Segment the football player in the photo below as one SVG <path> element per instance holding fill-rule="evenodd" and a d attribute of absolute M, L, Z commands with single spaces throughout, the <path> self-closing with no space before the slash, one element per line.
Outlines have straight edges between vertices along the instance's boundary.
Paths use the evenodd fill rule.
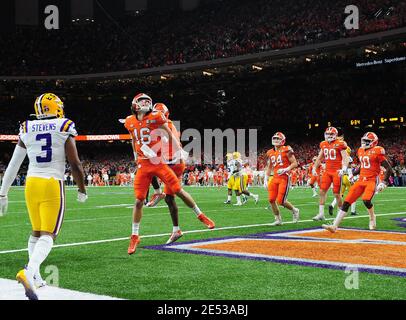
<path fill-rule="evenodd" d="M 393 169 L 386 158 L 384 148 L 377 146 L 378 142 L 378 138 L 376 134 L 372 132 L 367 132 L 361 139 L 361 146 L 357 153 L 360 163 L 360 168 L 354 172 L 355 175 L 359 174 L 359 179 L 350 189 L 338 214 L 332 225 L 322 225 L 322 227 L 334 233 L 335 232 L 346 215 L 350 205 L 356 201 L 361 196 L 369 214 L 369 230 L 376 230 L 376 218 L 373 205 L 372 200 L 376 192 L 380 192 L 384 190 L 389 183 L 389 178 L 393 173 Z M 380 166 L 383 166 L 386 170 L 383 182 L 379 182 Z"/>
<path fill-rule="evenodd" d="M 227 178 L 227 200 L 223 203 L 227 204 L 231 204 L 232 193 L 233 187 L 235 183 L 235 177 L 232 173 L 234 172 L 234 163 L 232 153 L 227 153 L 226 156 L 226 171 L 228 175 Z"/>
<path fill-rule="evenodd" d="M 325 131 L 325 141 L 320 142 L 320 151 L 313 168 L 313 175 L 317 176 L 317 170 L 321 163 L 321 160 L 324 159 L 326 164 L 326 168 L 320 180 L 319 203 L 319 213 L 312 219 L 316 221 L 320 221 L 325 219 L 324 213 L 324 209 L 327 192 L 333 183 L 333 193 L 340 208 L 342 205 L 342 199 L 340 195 L 342 180 L 342 176 L 347 172 L 349 163 L 349 157 L 346 151 L 347 147 L 346 142 L 338 138 L 338 130 L 334 127 L 328 127 Z"/>
<path fill-rule="evenodd" d="M 313 196 L 313 198 L 317 196 L 317 188 L 319 187 L 320 183 L 320 178 L 319 180 L 320 174 L 320 165 L 316 172 L 317 175 L 313 175 L 313 168 L 315 163 L 317 159 L 316 155 L 314 158 L 313 156 L 312 162 L 309 167 L 308 172 L 310 179 L 309 184 L 313 192 L 312 198 Z"/>
<path fill-rule="evenodd" d="M 77 200 L 84 203 L 87 198 L 84 182 L 84 173 L 78 155 L 74 138 L 77 134 L 74 122 L 64 117 L 63 102 L 55 94 L 45 93 L 37 98 L 34 105 L 36 120 L 22 122 L 20 129 L 19 140 L 4 176 L 3 183 L 0 192 L 0 215 L 4 215 L 7 211 L 7 195 L 12 184 L 24 159 L 28 154 L 29 164 L 25 189 L 25 196 L 28 212 L 32 227 L 32 233 L 28 241 L 28 247 L 29 261 L 26 267 L 18 272 L 16 278 L 24 287 L 26 295 L 30 300 L 38 300 L 36 287 L 45 285 L 40 274 L 40 267 L 51 251 L 55 240 L 60 231 L 65 212 L 65 194 L 64 185 L 65 163 L 67 158 L 71 168 L 72 175 L 78 186 L 78 193 Z"/>
<path fill-rule="evenodd" d="M 350 166 L 344 174 L 342 178 L 342 184 L 341 188 L 340 193 L 341 198 L 343 198 L 345 193 L 349 190 L 352 184 L 353 178 L 352 168 L 351 165 L 353 161 L 351 157 L 351 148 L 347 147 L 346 151 L 349 157 L 349 162 Z M 333 211 L 337 201 L 335 197 L 332 202 L 329 206 L 329 215 L 333 216 Z M 355 216 L 356 215 L 356 202 L 354 202 L 351 206 L 351 215 Z"/>
<path fill-rule="evenodd" d="M 169 187 L 172 193 L 180 197 L 188 207 L 192 209 L 199 220 L 205 224 L 209 229 L 213 229 L 215 226 L 214 222 L 205 216 L 190 195 L 182 188 L 178 178 L 174 172 L 167 164 L 162 161 L 161 152 L 153 147 L 160 142 L 158 128 L 168 135 L 168 143 L 174 147 L 174 153 L 177 159 L 186 159 L 188 155 L 182 148 L 178 139 L 168 125 L 168 120 L 162 112 L 158 111 L 153 111 L 153 106 L 152 99 L 144 93 L 140 93 L 135 96 L 132 102 L 131 108 L 132 114 L 126 118 L 124 125 L 131 135 L 133 148 L 136 152 L 137 170 L 134 180 L 135 203 L 133 213 L 133 218 L 132 233 L 128 250 L 129 255 L 134 254 L 140 241 L 139 232 L 140 222 L 142 217 L 144 201 L 152 179 L 155 176 L 162 180 L 165 185 Z"/>
<path fill-rule="evenodd" d="M 282 220 L 278 206 L 280 205 L 292 211 L 294 223 L 299 221 L 299 209 L 293 206 L 287 199 L 291 183 L 290 171 L 298 166 L 293 150 L 290 146 L 285 146 L 286 139 L 283 133 L 277 131 L 272 138 L 273 149 L 268 150 L 267 154 L 268 161 L 265 173 L 264 187 L 267 188 L 269 195 L 269 201 L 275 217 L 275 222 L 270 225 L 275 226 L 282 225 Z M 272 181 L 268 184 L 268 178 L 270 175 L 273 168 L 274 173 Z"/>
<path fill-rule="evenodd" d="M 248 180 L 248 176 L 245 172 L 243 166 L 240 152 L 234 152 L 232 155 L 233 159 L 233 163 L 232 165 L 234 169 L 232 174 L 234 177 L 234 183 L 233 187 L 232 187 L 236 194 L 237 202 L 235 205 L 240 206 L 247 201 L 246 196 L 253 197 L 256 204 L 258 204 L 259 196 L 248 191 L 247 188 Z M 245 197 L 241 203 L 241 196 Z"/>

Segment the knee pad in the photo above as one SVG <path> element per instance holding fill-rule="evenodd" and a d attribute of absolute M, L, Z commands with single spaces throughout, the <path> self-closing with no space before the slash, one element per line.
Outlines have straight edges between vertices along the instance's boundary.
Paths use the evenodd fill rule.
<path fill-rule="evenodd" d="M 363 202 L 365 206 L 367 209 L 371 209 L 373 206 L 372 202 L 369 200 L 364 200 Z"/>

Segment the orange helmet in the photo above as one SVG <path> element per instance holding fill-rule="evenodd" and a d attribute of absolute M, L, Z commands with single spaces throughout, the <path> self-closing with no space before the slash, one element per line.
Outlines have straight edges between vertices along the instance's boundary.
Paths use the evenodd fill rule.
<path fill-rule="evenodd" d="M 280 132 L 277 132 L 273 135 L 272 140 L 272 145 L 275 146 L 283 146 L 285 144 L 286 138 L 284 134 Z"/>
<path fill-rule="evenodd" d="M 334 127 L 328 127 L 325 131 L 324 136 L 326 141 L 331 142 L 337 139 L 338 135 L 338 130 Z"/>
<path fill-rule="evenodd" d="M 134 113 L 141 112 L 145 113 L 152 110 L 152 101 L 151 97 L 143 93 L 139 93 L 134 97 L 131 108 L 133 112 Z"/>
<path fill-rule="evenodd" d="M 371 132 L 368 132 L 364 134 L 364 135 L 361 139 L 361 147 L 365 148 L 366 149 L 374 147 L 378 144 L 378 137 L 375 133 Z"/>
<path fill-rule="evenodd" d="M 163 103 L 156 103 L 155 105 L 154 103 L 153 109 L 154 111 L 158 111 L 162 112 L 167 119 L 169 119 L 169 110 L 165 104 Z"/>

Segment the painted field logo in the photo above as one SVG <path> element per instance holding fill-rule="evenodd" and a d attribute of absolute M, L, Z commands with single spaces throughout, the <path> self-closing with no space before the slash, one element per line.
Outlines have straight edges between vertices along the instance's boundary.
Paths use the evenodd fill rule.
<path fill-rule="evenodd" d="M 332 234 L 322 229 L 313 229 L 257 234 L 243 237 L 232 237 L 199 241 L 187 242 L 177 244 L 145 247 L 152 249 L 235 258 L 266 261 L 315 267 L 345 270 L 350 267 L 362 272 L 367 272 L 394 275 L 406 277 L 406 233 L 385 231 L 372 231 L 353 229 L 340 229 L 338 233 Z"/>

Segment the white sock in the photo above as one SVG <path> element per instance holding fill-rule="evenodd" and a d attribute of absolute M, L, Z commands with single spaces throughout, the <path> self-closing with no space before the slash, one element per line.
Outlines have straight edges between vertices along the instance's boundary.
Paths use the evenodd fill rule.
<path fill-rule="evenodd" d="M 241 202 L 241 197 L 240 196 L 236 196 L 237 202 L 237 204 L 240 204 Z"/>
<path fill-rule="evenodd" d="M 200 209 L 196 204 L 192 209 L 196 215 L 197 216 L 202 213 Z"/>
<path fill-rule="evenodd" d="M 252 193 L 248 192 L 248 195 L 245 195 L 249 197 L 253 195 Z"/>
<path fill-rule="evenodd" d="M 346 215 L 347 213 L 344 211 L 340 209 L 337 215 L 337 216 L 334 221 L 333 225 L 338 228 L 342 221 Z"/>
<path fill-rule="evenodd" d="M 324 203 L 323 205 L 319 205 L 319 215 L 325 216 L 324 215 Z"/>
<path fill-rule="evenodd" d="M 228 195 L 227 200 L 227 201 L 231 201 L 232 196 L 230 195 Z"/>
<path fill-rule="evenodd" d="M 282 222 L 281 216 L 279 213 L 278 215 L 274 215 L 275 217 L 275 221 Z"/>
<path fill-rule="evenodd" d="M 29 258 L 30 260 L 34 251 L 35 246 L 39 239 L 39 237 L 35 237 L 31 235 L 30 236 L 28 242 L 28 250 Z M 34 275 L 37 280 L 41 280 L 42 278 L 40 274 L 39 269 Z"/>
<path fill-rule="evenodd" d="M 356 203 L 355 201 L 352 205 L 351 203 L 351 213 L 357 212 L 356 211 Z"/>
<path fill-rule="evenodd" d="M 369 213 L 370 219 L 373 218 L 375 218 L 374 209 L 374 207 L 369 208 L 371 209 L 367 209 L 368 213 Z"/>
<path fill-rule="evenodd" d="M 139 235 L 139 233 L 140 223 L 133 223 L 132 226 L 132 235 Z"/>
<path fill-rule="evenodd" d="M 174 233 L 180 230 L 179 226 L 173 226 L 173 233 Z"/>
<path fill-rule="evenodd" d="M 332 207 L 334 208 L 337 202 L 336 198 L 334 198 L 331 204 Z"/>
<path fill-rule="evenodd" d="M 38 240 L 33 251 L 27 267 L 27 270 L 33 275 L 40 271 L 39 270 L 40 266 L 45 260 L 49 254 L 52 248 L 54 243 L 53 238 L 49 235 L 42 235 Z"/>

